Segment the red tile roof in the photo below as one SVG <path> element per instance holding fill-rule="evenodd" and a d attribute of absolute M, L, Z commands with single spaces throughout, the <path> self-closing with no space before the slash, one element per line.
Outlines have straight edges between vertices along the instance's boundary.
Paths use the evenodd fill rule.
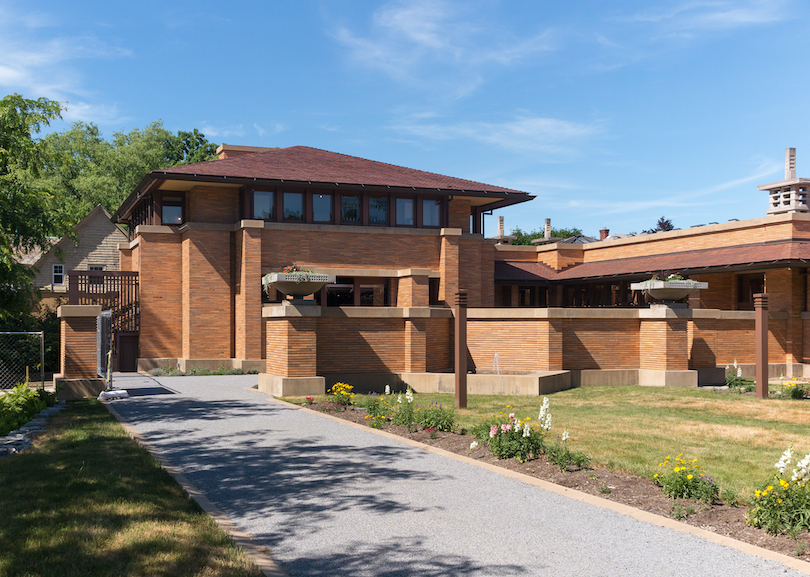
<path fill-rule="evenodd" d="M 152 176 L 190 175 L 237 178 L 251 178 L 305 182 L 337 183 L 342 184 L 468 191 L 483 191 L 524 195 L 528 198 L 533 198 L 524 192 L 375 161 L 303 146 L 293 146 L 200 163 L 153 171 Z"/>

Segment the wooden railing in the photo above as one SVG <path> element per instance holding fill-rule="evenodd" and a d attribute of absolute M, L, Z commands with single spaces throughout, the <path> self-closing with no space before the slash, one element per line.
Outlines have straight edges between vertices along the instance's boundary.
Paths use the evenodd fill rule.
<path fill-rule="evenodd" d="M 111 310 L 113 330 L 117 332 L 137 332 L 139 328 L 139 285 L 137 272 L 121 271 L 68 271 L 68 296 L 70 305 L 101 305 L 103 310 Z"/>

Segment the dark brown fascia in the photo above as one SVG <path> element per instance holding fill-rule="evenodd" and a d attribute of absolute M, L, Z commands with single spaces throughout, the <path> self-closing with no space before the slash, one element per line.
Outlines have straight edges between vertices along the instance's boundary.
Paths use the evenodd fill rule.
<path fill-rule="evenodd" d="M 121 220 L 127 216 L 137 200 L 156 190 L 155 183 L 161 183 L 168 180 L 189 181 L 204 183 L 230 184 L 257 187 L 275 187 L 280 186 L 294 188 L 324 187 L 339 190 L 341 186 L 367 190 L 371 192 L 409 192 L 438 193 L 443 195 L 498 199 L 478 207 L 483 210 L 491 210 L 532 200 L 536 197 L 527 193 L 517 192 L 474 191 L 468 190 L 410 187 L 401 187 L 386 185 L 371 185 L 346 183 L 308 181 L 290 181 L 240 177 L 187 175 L 158 171 L 154 171 L 144 177 L 112 217 Z M 135 194 L 139 190 L 143 191 L 139 194 Z"/>

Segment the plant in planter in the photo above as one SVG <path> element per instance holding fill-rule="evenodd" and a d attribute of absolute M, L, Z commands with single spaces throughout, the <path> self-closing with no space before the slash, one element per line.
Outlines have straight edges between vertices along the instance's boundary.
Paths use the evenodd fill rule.
<path fill-rule="evenodd" d="M 284 268 L 282 272 L 270 273 L 266 275 L 262 278 L 262 284 L 265 292 L 269 294 L 269 287 L 272 285 L 283 294 L 289 295 L 293 296 L 294 300 L 299 299 L 316 292 L 322 288 L 324 284 L 335 282 L 335 276 L 316 273 L 310 269 L 299 268 L 295 263 Z"/>
<path fill-rule="evenodd" d="M 638 283 L 631 283 L 630 290 L 640 290 L 653 298 L 665 301 L 676 301 L 685 298 L 692 291 L 696 289 L 703 289 L 708 288 L 708 283 L 685 279 L 681 275 L 671 274 L 661 281 L 656 275 L 649 280 Z"/>

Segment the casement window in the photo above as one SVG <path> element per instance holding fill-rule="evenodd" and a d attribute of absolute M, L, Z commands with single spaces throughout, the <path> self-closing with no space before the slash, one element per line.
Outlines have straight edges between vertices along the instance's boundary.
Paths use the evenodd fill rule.
<path fill-rule="evenodd" d="M 297 192 L 284 192 L 282 197 L 283 201 L 283 215 L 285 221 L 302 222 L 305 220 L 304 205 L 304 194 Z"/>
<path fill-rule="evenodd" d="M 184 220 L 183 215 L 183 199 L 179 196 L 163 196 L 162 201 L 162 224 L 167 225 L 177 225 L 182 224 Z"/>
<path fill-rule="evenodd" d="M 275 193 L 271 191 L 253 191 L 253 218 L 263 220 L 276 220 L 275 199 Z"/>
<path fill-rule="evenodd" d="M 358 195 L 341 195 L 341 222 L 349 224 L 361 224 L 361 197 Z"/>
<path fill-rule="evenodd" d="M 422 199 L 422 227 L 439 227 L 441 222 L 441 200 L 433 199 Z"/>
<path fill-rule="evenodd" d="M 412 198 L 396 198 L 396 226 L 414 226 L 416 222 L 415 215 L 415 200 Z"/>
<path fill-rule="evenodd" d="M 369 211 L 368 215 L 369 219 L 368 221 L 370 225 L 379 225 L 388 226 L 388 197 L 369 197 Z"/>
<path fill-rule="evenodd" d="M 332 194 L 322 193 L 313 193 L 312 198 L 312 221 L 316 223 L 329 223 L 333 222 L 333 198 Z"/>
<path fill-rule="evenodd" d="M 52 268 L 52 284 L 55 286 L 64 286 L 64 265 L 60 264 L 55 264 Z"/>

